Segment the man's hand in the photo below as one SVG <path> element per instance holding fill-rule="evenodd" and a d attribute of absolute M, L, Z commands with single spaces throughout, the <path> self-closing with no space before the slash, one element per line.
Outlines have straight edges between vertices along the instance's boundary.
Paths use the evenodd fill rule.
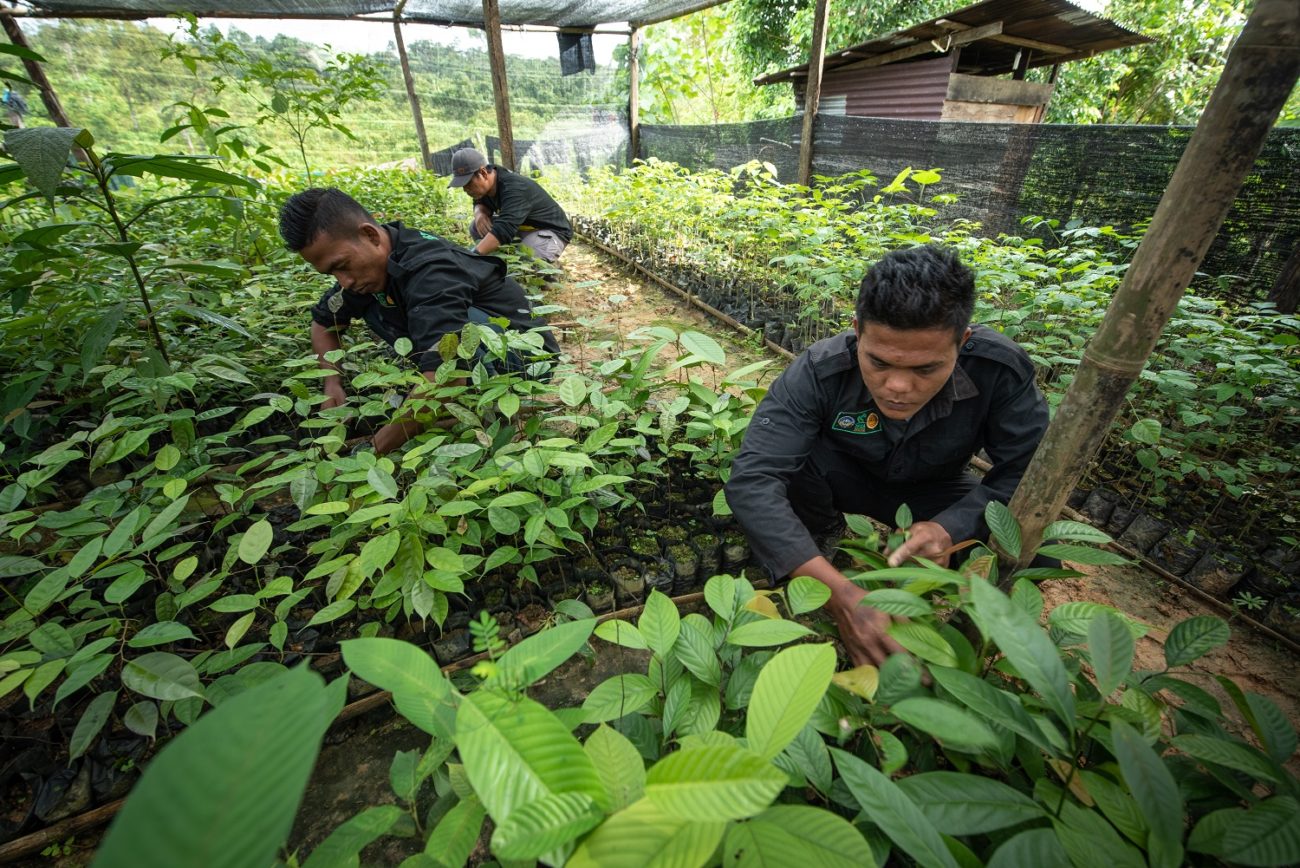
<path fill-rule="evenodd" d="M 947 567 L 950 557 L 948 550 L 954 545 L 950 534 L 939 524 L 929 521 L 922 521 L 911 525 L 908 540 L 888 554 L 888 566 L 892 568 L 903 564 L 911 557 L 925 557 L 940 566 Z"/>
<path fill-rule="evenodd" d="M 481 239 L 486 237 L 490 234 L 493 222 L 490 212 L 482 208 L 476 208 L 475 213 L 475 228 Z"/>
<path fill-rule="evenodd" d="M 347 395 L 341 384 L 337 382 L 337 378 L 331 378 L 336 381 L 325 384 L 324 392 L 326 396 L 326 400 L 321 405 L 321 410 L 328 410 L 341 406 L 347 402 Z"/>
<path fill-rule="evenodd" d="M 830 564 L 826 558 L 818 556 L 792 570 L 791 576 L 809 576 L 825 584 L 831 591 L 831 596 L 825 607 L 836 623 L 843 643 L 854 665 L 870 664 L 880 666 L 891 654 L 904 652 L 904 648 L 886 634 L 891 620 L 887 614 L 871 607 L 860 605 L 867 592 L 851 582 Z"/>

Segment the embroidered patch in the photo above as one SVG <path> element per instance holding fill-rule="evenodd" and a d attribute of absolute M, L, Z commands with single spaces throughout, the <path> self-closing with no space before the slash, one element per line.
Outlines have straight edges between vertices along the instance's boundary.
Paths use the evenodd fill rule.
<path fill-rule="evenodd" d="M 876 434 L 881 431 L 879 416 L 874 412 L 864 410 L 856 413 L 843 411 L 838 413 L 833 424 L 833 429 L 842 433 L 862 435 Z"/>
<path fill-rule="evenodd" d="M 344 304 L 344 299 L 341 291 L 332 294 L 327 300 L 327 307 L 331 313 L 337 314 L 342 308 Z"/>
<path fill-rule="evenodd" d="M 424 230 L 420 230 L 419 233 L 424 239 L 429 240 L 440 240 L 437 236 Z"/>

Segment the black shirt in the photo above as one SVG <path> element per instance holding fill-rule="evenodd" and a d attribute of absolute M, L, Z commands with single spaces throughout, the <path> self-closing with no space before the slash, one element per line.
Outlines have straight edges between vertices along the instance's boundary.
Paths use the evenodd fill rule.
<path fill-rule="evenodd" d="M 475 204 L 488 208 L 493 215 L 492 233 L 503 244 L 511 244 L 520 233 L 544 229 L 552 231 L 567 244 L 572 239 L 572 229 L 566 214 L 554 199 L 533 179 L 496 166 L 489 166 L 497 173 L 494 193 L 475 200 Z"/>
<path fill-rule="evenodd" d="M 971 337 L 961 346 L 956 367 L 945 386 L 907 422 L 897 440 L 886 434 L 857 362 L 857 336 L 851 331 L 817 342 L 795 360 L 773 384 L 754 412 L 725 490 L 728 503 L 745 530 L 762 566 L 779 578 L 819 554 L 810 534 L 794 513 L 787 496 L 787 484 L 814 450 L 835 450 L 862 468 L 866 476 L 891 484 L 918 484 L 961 476 L 973 454 L 984 448 L 994 466 L 969 494 L 933 518 L 957 541 L 985 535 L 984 509 L 989 500 L 1009 501 L 1048 425 L 1047 404 L 1036 387 L 1033 363 L 1019 346 L 995 330 L 973 325 Z"/>
<path fill-rule="evenodd" d="M 436 348 L 444 334 L 458 331 L 468 322 L 471 305 L 494 317 L 507 318 L 512 328 L 521 332 L 546 326 L 542 320 L 533 318 L 530 304 L 519 284 L 507 276 L 505 263 L 497 257 L 479 256 L 433 234 L 403 227 L 400 222 L 384 224 L 392 243 L 384 292 L 363 295 L 343 289 L 336 283 L 310 311 L 313 321 L 327 327 L 344 327 L 359 317 L 382 339 L 391 345 L 404 336 L 412 342 L 414 359 L 421 371 L 436 370 L 443 361 Z M 555 337 L 548 331 L 544 333 L 544 347 L 551 353 L 560 352 Z"/>

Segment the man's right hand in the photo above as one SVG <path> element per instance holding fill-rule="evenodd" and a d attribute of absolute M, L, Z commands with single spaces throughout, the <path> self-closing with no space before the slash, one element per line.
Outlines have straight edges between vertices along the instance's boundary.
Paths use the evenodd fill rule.
<path fill-rule="evenodd" d="M 809 576 L 825 584 L 831 590 L 831 596 L 826 605 L 826 609 L 836 622 L 842 642 L 855 666 L 867 664 L 880 666 L 891 654 L 906 652 L 887 632 L 891 620 L 888 614 L 861 603 L 867 592 L 850 581 L 825 558 L 820 555 L 792 570 L 791 576 Z"/>
<path fill-rule="evenodd" d="M 321 410 L 329 410 L 341 406 L 347 402 L 347 394 L 341 385 L 335 384 L 327 384 L 324 390 L 327 399 L 321 405 Z"/>
<path fill-rule="evenodd" d="M 491 231 L 493 223 L 490 213 L 480 209 L 475 213 L 475 226 L 480 239 L 486 238 Z"/>

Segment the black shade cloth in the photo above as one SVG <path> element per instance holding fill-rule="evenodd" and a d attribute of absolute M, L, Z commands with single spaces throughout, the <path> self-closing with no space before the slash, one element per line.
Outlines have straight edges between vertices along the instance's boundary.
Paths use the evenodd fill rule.
<path fill-rule="evenodd" d="M 591 33 L 559 32 L 558 36 L 561 70 L 561 76 L 567 76 L 586 71 L 594 74 L 596 66 Z"/>

